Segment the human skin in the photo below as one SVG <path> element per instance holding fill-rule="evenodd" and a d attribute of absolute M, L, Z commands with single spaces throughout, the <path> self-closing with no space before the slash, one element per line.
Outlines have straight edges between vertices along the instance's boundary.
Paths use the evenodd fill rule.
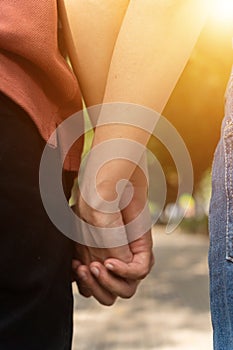
<path fill-rule="evenodd" d="M 153 109 L 156 113 L 161 113 L 168 100 L 187 61 L 205 20 L 210 1 L 196 0 L 133 0 L 129 1 L 119 0 L 76 0 L 77 13 L 75 13 L 77 34 L 78 64 L 79 68 L 77 73 L 83 97 L 87 106 L 116 102 L 133 103 Z M 111 305 L 115 301 L 116 296 L 129 297 L 135 293 L 139 281 L 148 274 L 153 263 L 151 231 L 148 231 L 139 239 L 126 246 L 115 248 L 98 248 L 86 247 L 78 245 L 77 250 L 80 259 L 73 262 L 74 269 L 81 281 L 79 287 L 81 293 L 86 296 L 92 295 L 103 304 Z M 124 211 L 120 210 L 113 215 L 103 214 L 100 202 L 98 210 L 93 209 L 97 204 L 91 202 L 92 194 L 92 186 L 84 181 L 84 187 L 89 194 L 90 202 L 86 203 L 84 199 L 80 196 L 77 204 L 79 215 L 91 225 L 99 227 L 111 227 L 115 225 L 125 224 L 129 219 L 138 215 L 139 209 L 143 207 L 148 186 L 144 186 L 139 196 L 135 195 L 131 204 Z M 122 179 L 130 180 L 134 184 L 135 192 L 140 185 L 141 178 L 137 179 L 139 173 L 137 164 L 133 164 L 129 161 L 115 160 L 105 164 L 98 173 L 96 179 L 96 189 L 104 201 L 112 201 L 116 196 L 116 184 Z M 134 126 L 117 123 L 117 116 L 107 125 L 101 125 L 104 104 L 99 117 L 94 123 L 96 127 L 92 148 L 106 141 L 117 139 L 126 139 L 146 145 L 150 136 L 150 132 Z M 91 157 L 87 168 L 92 168 Z M 123 188 L 119 198 L 125 193 Z M 154 126 L 152 122 L 151 128 L 151 134 Z M 110 171 L 114 176 L 109 177 Z"/>

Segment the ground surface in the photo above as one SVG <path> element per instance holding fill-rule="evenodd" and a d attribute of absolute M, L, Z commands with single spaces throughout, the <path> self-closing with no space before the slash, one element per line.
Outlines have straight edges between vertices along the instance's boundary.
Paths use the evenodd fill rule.
<path fill-rule="evenodd" d="M 141 285 L 135 297 L 131 300 L 119 300 L 112 308 L 104 308 L 91 299 L 84 299 L 75 292 L 75 313 L 74 320 L 75 324 L 73 350 L 150 350 L 154 349 L 169 350 L 198 350 L 203 349 L 212 350 L 212 335 L 209 312 L 207 260 L 208 239 L 200 235 L 183 234 L 178 231 L 170 235 L 165 234 L 162 227 L 156 227 L 153 232 L 156 258 L 156 265 L 150 275 Z"/>

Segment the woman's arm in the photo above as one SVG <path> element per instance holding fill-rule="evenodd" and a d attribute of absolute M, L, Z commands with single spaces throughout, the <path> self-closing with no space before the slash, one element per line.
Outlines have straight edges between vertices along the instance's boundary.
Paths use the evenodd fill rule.
<path fill-rule="evenodd" d="M 161 113 L 170 96 L 179 77 L 182 72 L 196 42 L 205 21 L 210 0 L 131 0 L 129 5 L 120 30 L 114 49 L 113 53 L 105 91 L 104 102 L 117 102 L 121 101 L 130 103 L 134 103 L 149 107 Z"/>
<path fill-rule="evenodd" d="M 88 107 L 97 103 L 105 103 L 118 102 L 131 103 L 154 109 L 157 113 L 161 113 L 190 55 L 192 49 L 197 39 L 205 19 L 209 0 L 156 0 L 106 1 L 79 1 L 80 9 L 78 20 L 80 25 L 79 68 L 78 77 L 84 98 Z M 96 226 L 106 220 L 106 214 L 101 214 L 101 203 L 98 203 L 99 214 L 94 210 L 96 203 L 92 202 L 93 190 L 97 190 L 106 201 L 113 200 L 116 194 L 115 189 L 117 182 L 123 179 L 131 179 L 138 165 L 131 162 L 114 159 L 103 166 L 97 174 L 95 186 L 84 179 L 84 188 L 90 201 L 88 208 L 82 200 L 79 203 L 79 210 L 82 217 L 88 222 Z M 137 142 L 145 146 L 153 130 L 155 121 L 151 121 L 151 126 L 148 131 L 135 127 L 133 121 L 130 125 L 118 124 L 119 120 L 123 120 L 124 114 L 127 122 L 127 109 L 120 115 L 113 112 L 107 117 L 111 123 L 102 126 L 102 122 L 106 117 L 106 110 L 104 104 L 97 121 L 94 139 L 92 148 L 104 141 L 110 141 L 116 139 L 131 140 L 132 144 Z M 113 264 L 118 275 L 124 277 L 137 279 L 141 272 L 142 260 L 138 263 L 133 264 L 137 255 L 133 253 L 133 261 L 131 266 L 118 262 L 114 259 L 106 260 Z M 146 232 L 146 248 L 143 253 L 147 252 L 148 256 L 143 267 L 147 274 L 151 265 L 151 246 L 150 232 Z M 128 210 L 127 217 L 134 217 L 137 212 L 134 207 L 141 208 L 144 201 L 138 196 Z M 131 159 L 131 155 L 134 151 L 132 147 L 119 150 L 119 158 L 126 158 Z M 86 169 L 87 174 L 95 170 L 95 157 L 90 157 Z M 113 226 L 116 221 L 109 216 L 109 227 Z M 107 7 L 111 3 L 111 16 L 107 17 Z M 132 271 L 135 265 L 140 267 L 135 275 Z M 107 18 L 114 19 L 116 14 L 116 22 L 105 22 Z M 136 246 L 136 252 L 141 240 L 131 243 Z M 119 212 L 119 220 L 125 220 L 123 214 Z M 114 257 L 110 248 L 108 257 Z M 100 278 L 99 283 L 106 287 L 105 283 Z M 88 5 L 93 11 L 86 11 Z M 120 13 L 118 3 L 122 5 Z M 142 123 L 144 117 L 142 112 L 141 119 Z M 109 32 L 111 25 L 114 30 Z M 116 256 L 121 258 L 120 253 Z"/>
<path fill-rule="evenodd" d="M 110 40 L 110 33 L 103 31 L 97 35 L 102 35 L 102 44 L 106 43 L 107 60 L 102 60 L 101 53 L 95 54 L 98 50 L 102 51 L 103 47 L 98 45 L 98 40 L 92 41 L 88 40 L 88 30 L 91 26 L 83 28 L 83 42 L 88 41 L 86 52 L 80 52 L 83 62 L 92 69 L 93 60 L 103 79 L 97 79 L 100 89 L 97 94 L 98 86 L 90 87 L 94 77 L 88 73 L 88 69 L 84 72 L 80 71 L 80 81 L 87 81 L 88 90 L 85 88 L 85 84 L 81 84 L 86 101 L 102 102 L 102 95 L 104 90 L 103 103 L 118 102 L 133 103 L 154 109 L 157 113 L 161 113 L 171 94 L 196 42 L 205 20 L 211 0 L 134 0 L 124 2 L 124 10 L 118 12 L 118 0 L 111 1 L 111 14 L 116 13 L 117 21 L 112 24 L 116 30 Z M 111 124 L 100 126 L 105 109 L 103 105 L 95 133 L 93 147 L 104 141 L 118 138 L 127 139 L 146 145 L 151 134 L 133 125 Z M 114 182 L 123 178 L 129 179 L 133 170 L 132 164 L 125 162 L 123 166 L 115 161 L 106 165 L 102 170 L 98 182 L 103 182 L 109 178 L 109 169 L 114 169 Z M 97 21 L 101 24 L 106 20 L 105 16 L 107 11 L 94 11 L 89 13 L 88 23 L 95 23 L 92 30 L 97 26 Z M 104 1 L 88 1 L 91 5 L 95 4 L 95 8 L 108 8 L 108 0 Z M 122 120 L 122 116 L 113 113 L 107 118 L 113 123 Z M 150 133 L 155 126 L 152 120 Z M 85 8 L 85 4 L 81 0 L 80 4 Z M 94 35 L 91 30 L 90 38 Z M 118 26 L 122 22 L 120 30 Z M 143 126 L 143 114 L 141 120 Z M 119 33 L 116 39 L 117 30 Z M 95 93 L 97 97 L 93 98 Z"/>
<path fill-rule="evenodd" d="M 76 0 L 73 15 L 75 19 L 76 45 L 78 53 L 79 69 L 77 73 L 83 95 L 88 106 L 104 102 L 118 101 L 137 103 L 154 109 L 160 113 L 164 107 L 189 57 L 204 23 L 208 10 L 210 0 L 108 0 Z"/>

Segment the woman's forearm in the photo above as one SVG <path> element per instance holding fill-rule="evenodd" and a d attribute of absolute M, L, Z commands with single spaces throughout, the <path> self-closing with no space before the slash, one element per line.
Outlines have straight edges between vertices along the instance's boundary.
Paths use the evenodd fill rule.
<path fill-rule="evenodd" d="M 187 0 L 167 1 L 162 0 L 158 1 L 154 0 L 132 0 L 129 4 L 114 48 L 105 91 L 104 102 L 117 102 L 121 101 L 130 103 L 134 103 L 149 107 L 161 113 L 170 96 L 179 77 L 182 72 L 200 33 L 206 17 L 209 0 Z"/>
<path fill-rule="evenodd" d="M 179 77 L 183 70 L 204 23 L 206 17 L 209 1 L 197 0 L 166 1 L 146 0 L 132 0 L 129 4 L 115 45 L 108 75 L 104 98 L 104 103 L 115 102 L 133 103 L 151 108 L 157 112 L 161 113 L 169 98 Z M 117 124 L 124 117 L 113 112 L 108 119 L 117 123 L 98 127 L 102 122 L 105 108 L 103 105 L 103 112 L 99 117 L 93 145 L 116 138 L 127 139 L 146 145 L 154 126 L 152 119 L 150 132 L 132 126 Z M 115 173 L 114 178 L 120 177 L 129 178 L 132 173 L 132 163 L 125 161 L 125 165 L 117 170 L 117 164 L 112 163 Z M 103 179 L 108 176 L 112 164 L 108 164 L 105 171 L 100 172 Z M 126 157 L 127 157 L 127 149 L 123 149 Z M 144 115 L 141 115 L 142 127 Z M 127 123 L 127 114 L 124 119 Z"/>

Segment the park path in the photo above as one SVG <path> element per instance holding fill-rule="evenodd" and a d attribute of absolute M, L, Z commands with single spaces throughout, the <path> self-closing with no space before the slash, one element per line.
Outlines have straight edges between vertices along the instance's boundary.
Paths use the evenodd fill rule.
<path fill-rule="evenodd" d="M 165 235 L 163 227 L 156 226 L 153 232 L 156 260 L 156 264 L 151 273 L 141 285 L 136 295 L 130 300 L 120 300 L 111 308 L 102 307 L 95 300 L 81 298 L 75 289 L 74 339 L 73 344 L 73 350 L 191 350 L 212 350 L 212 333 L 209 313 L 207 256 L 208 252 L 208 240 L 206 236 L 182 233 L 178 230 L 170 235 Z"/>

